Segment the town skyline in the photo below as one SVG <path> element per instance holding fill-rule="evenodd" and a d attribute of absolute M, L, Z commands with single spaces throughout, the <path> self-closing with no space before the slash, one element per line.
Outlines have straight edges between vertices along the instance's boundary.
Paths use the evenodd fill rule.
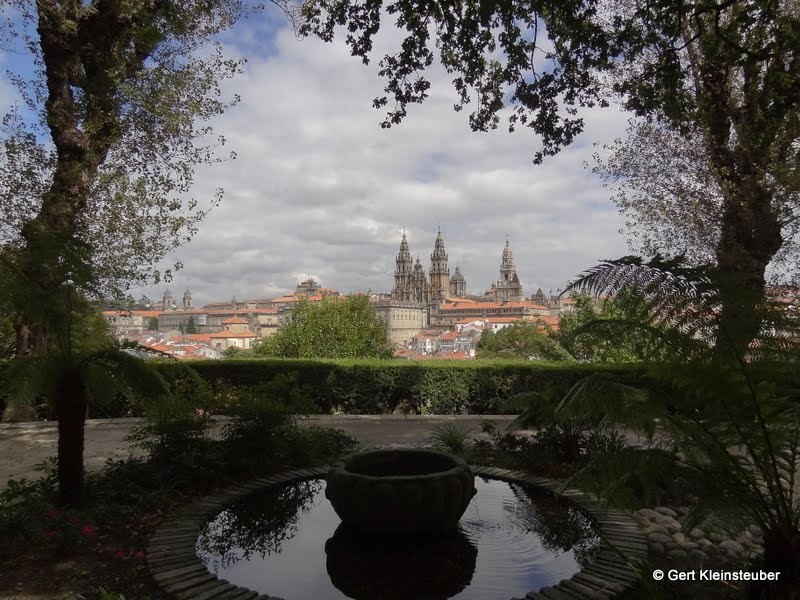
<path fill-rule="evenodd" d="M 293 279 L 272 283 L 264 285 L 256 285 L 249 288 L 230 288 L 215 295 L 213 290 L 218 286 L 204 284 L 202 280 L 181 277 L 187 269 L 178 270 L 172 281 L 133 289 L 131 295 L 137 300 L 143 295 L 155 302 L 160 301 L 165 290 L 169 288 L 175 297 L 180 297 L 186 289 L 190 290 L 195 306 L 227 301 L 234 297 L 239 300 L 278 297 L 292 292 L 301 281 L 312 278 L 323 287 L 333 289 L 343 294 L 366 292 L 390 294 L 394 285 L 395 260 L 402 235 L 406 235 L 414 262 L 418 255 L 427 273 L 438 229 L 443 226 L 437 224 L 432 226 L 433 230 L 407 226 L 398 228 L 396 241 L 388 240 L 381 246 L 389 249 L 385 260 L 386 268 L 380 273 L 374 271 L 365 275 L 365 280 L 378 283 L 357 285 L 359 279 L 349 278 L 357 284 L 352 288 L 324 278 L 318 273 L 297 269 L 290 272 Z M 497 244 L 496 258 L 488 253 L 482 254 L 472 247 L 464 250 L 464 242 L 452 241 L 446 228 L 441 228 L 449 258 L 448 265 L 451 276 L 458 265 L 467 282 L 466 295 L 481 296 L 497 281 L 506 239 L 504 233 Z M 545 281 L 535 276 L 536 266 L 527 260 L 531 257 L 522 244 L 514 243 L 512 236 L 507 236 L 513 249 L 516 269 L 520 279 L 524 296 L 529 297 L 541 288 L 545 294 L 555 293 L 577 275 L 578 271 L 560 279 L 555 278 Z M 430 244 L 420 243 L 419 233 L 430 238 Z M 414 231 L 418 232 L 417 238 L 412 241 L 411 236 Z M 335 268 L 322 271 L 335 273 Z M 481 246 L 491 246 L 489 241 Z M 593 262 L 583 268 L 589 268 Z M 534 255 L 532 262 L 537 262 Z"/>
<path fill-rule="evenodd" d="M 186 267 L 175 274 L 173 293 L 190 288 L 198 304 L 229 299 L 232 293 L 256 297 L 280 296 L 311 275 L 326 286 L 344 291 L 390 290 L 397 246 L 405 226 L 414 253 L 427 263 L 440 224 L 453 266 L 459 260 L 471 293 L 482 293 L 496 278 L 506 234 L 513 244 L 520 278 L 526 292 L 555 289 L 599 261 L 631 253 L 618 232 L 625 224 L 601 179 L 590 171 L 595 142 L 609 144 L 624 134 L 629 115 L 618 108 L 580 110 L 586 130 L 566 149 L 535 167 L 532 161 L 541 139 L 523 126 L 512 134 L 503 127 L 484 133 L 471 132 L 467 110 L 456 114 L 451 108 L 458 99 L 449 74 L 438 64 L 431 73 L 430 98 L 422 105 L 410 106 L 406 122 L 386 130 L 379 126 L 385 111 L 372 108 L 373 99 L 381 94 L 385 83 L 378 75 L 378 60 L 367 66 L 351 56 L 342 38 L 328 44 L 315 39 L 297 40 L 280 10 L 266 10 L 259 17 L 241 22 L 222 41 L 226 55 L 248 57 L 243 75 L 224 83 L 224 94 L 241 96 L 241 102 L 214 122 L 215 131 L 227 139 L 223 151 L 236 151 L 237 159 L 199 168 L 191 194 L 205 208 L 218 187 L 226 191 L 221 201 L 200 224 L 192 241 L 170 253 L 162 263 L 164 268 L 181 261 Z M 396 46 L 400 32 L 388 26 L 375 37 L 376 57 Z M 133 296 L 163 294 L 164 283 L 132 288 Z"/>

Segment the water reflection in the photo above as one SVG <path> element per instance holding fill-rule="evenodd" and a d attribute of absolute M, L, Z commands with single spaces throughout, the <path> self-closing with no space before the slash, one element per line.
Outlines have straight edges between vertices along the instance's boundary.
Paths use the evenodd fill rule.
<path fill-rule="evenodd" d="M 210 560 L 215 569 L 227 569 L 240 560 L 248 560 L 255 554 L 262 559 L 271 554 L 281 554 L 283 542 L 293 539 L 297 532 L 297 523 L 303 514 L 307 513 L 313 505 L 315 497 L 323 490 L 324 481 L 310 480 L 269 490 L 265 493 L 257 494 L 219 513 L 200 534 L 196 547 L 199 557 L 208 565 Z"/>
<path fill-rule="evenodd" d="M 197 542 L 198 555 L 210 570 L 233 583 L 261 593 L 297 600 L 308 598 L 361 600 L 413 598 L 419 600 L 489 600 L 519 596 L 569 577 L 587 563 L 597 540 L 589 519 L 578 509 L 559 502 L 534 488 L 485 478 L 476 478 L 477 493 L 461 520 L 458 535 L 439 542 L 423 544 L 357 540 L 340 527 L 340 521 L 324 494 L 324 480 L 311 480 L 280 486 L 251 496 L 219 513 L 205 528 Z"/>
<path fill-rule="evenodd" d="M 340 525 L 325 545 L 327 572 L 333 585 L 349 598 L 356 600 L 406 600 L 410 598 L 417 600 L 435 600 L 451 598 L 464 590 L 471 583 L 475 570 L 478 550 L 462 530 L 443 539 L 425 542 L 368 540 Z"/>
<path fill-rule="evenodd" d="M 509 487 L 518 501 L 506 501 L 503 506 L 509 514 L 509 519 L 522 530 L 536 535 L 545 549 L 555 554 L 567 551 L 571 551 L 581 568 L 587 567 L 595 554 L 597 546 L 597 537 L 586 534 L 593 530 L 593 523 L 590 517 L 576 506 L 568 502 L 559 502 L 537 489 L 510 482 Z"/>

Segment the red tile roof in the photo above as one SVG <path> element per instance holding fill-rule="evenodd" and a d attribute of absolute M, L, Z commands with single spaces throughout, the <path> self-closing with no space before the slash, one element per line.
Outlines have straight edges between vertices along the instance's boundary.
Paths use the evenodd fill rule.
<path fill-rule="evenodd" d="M 250 332 L 235 333 L 228 331 L 222 331 L 218 332 L 209 334 L 209 338 L 220 339 L 248 338 L 256 338 L 259 336 L 257 334 Z"/>
<path fill-rule="evenodd" d="M 440 341 L 444 341 L 455 340 L 460 335 L 458 332 L 454 331 L 447 331 L 439 335 L 439 339 Z"/>
<path fill-rule="evenodd" d="M 210 338 L 209 334 L 185 334 L 174 339 L 174 341 L 182 341 L 203 342 L 207 342 Z"/>
<path fill-rule="evenodd" d="M 222 320 L 222 324 L 248 324 L 249 320 L 236 316 Z"/>

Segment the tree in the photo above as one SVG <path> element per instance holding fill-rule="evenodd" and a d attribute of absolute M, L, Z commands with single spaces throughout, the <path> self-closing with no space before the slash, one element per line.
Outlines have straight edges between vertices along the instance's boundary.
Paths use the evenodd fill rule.
<path fill-rule="evenodd" d="M 26 276 L 51 291 L 61 283 L 52 271 L 70 237 L 88 244 L 92 270 L 75 269 L 92 277 L 92 285 L 109 297 L 119 297 L 131 282 L 161 275 L 150 267 L 170 249 L 190 238 L 204 212 L 196 210 L 197 201 L 183 199 L 191 187 L 194 166 L 219 160 L 215 150 L 225 139 L 208 142 L 211 130 L 205 123 L 233 104 L 221 98 L 218 82 L 239 72 L 241 62 L 226 60 L 210 37 L 231 25 L 243 11 L 236 0 L 182 3 L 147 1 L 37 2 L 34 8 L 25 0 L 16 0 L 0 36 L 28 51 L 36 67 L 11 76 L 26 106 L 15 106 L 5 118 L 0 153 L 0 206 L 5 217 L 0 236 L 19 249 L 17 259 Z M 17 323 L 17 351 L 22 354 L 46 349 L 47 330 L 20 305 Z M 86 292 L 87 282 L 74 281 L 78 289 Z"/>
<path fill-rule="evenodd" d="M 194 318 L 193 316 L 190 316 L 185 328 L 185 333 L 190 334 L 195 334 L 197 333 L 197 329 Z"/>
<path fill-rule="evenodd" d="M 624 233 L 634 253 L 651 256 L 657 254 L 672 256 L 683 255 L 694 264 L 714 263 L 721 234 L 724 199 L 713 170 L 705 141 L 696 133 L 681 132 L 643 119 L 631 119 L 626 139 L 617 139 L 613 144 L 604 146 L 594 156 L 593 172 L 601 176 L 614 191 L 613 200 L 626 220 Z M 772 260 L 769 271 L 770 278 L 776 282 L 798 277 L 798 252 L 800 248 L 800 193 L 779 194 L 774 200 L 776 209 L 781 216 L 782 246 Z"/>
<path fill-rule="evenodd" d="M 592 328 L 587 327 L 599 321 L 606 323 L 640 319 L 642 315 L 643 305 L 641 299 L 624 294 L 617 297 L 608 297 L 598 300 L 585 293 L 573 293 L 572 297 L 575 301 L 574 311 L 562 312 L 559 322 L 559 329 L 555 336 L 556 340 L 575 357 L 583 361 L 605 363 L 624 363 L 639 362 L 651 357 L 654 349 L 647 339 L 643 339 L 637 332 L 625 332 L 596 326 Z"/>
<path fill-rule="evenodd" d="M 191 236 L 201 215 L 194 200 L 182 201 L 191 186 L 194 166 L 216 160 L 215 148 L 225 140 L 208 141 L 212 132 L 207 123 L 233 103 L 221 98 L 218 82 L 239 72 L 241 61 L 226 60 L 212 37 L 234 23 L 244 10 L 240 0 L 144 0 L 36 0 L 13 0 L 5 4 L 0 40 L 27 48 L 34 65 L 11 76 L 26 106 L 16 107 L 3 120 L 0 168 L 0 204 L 3 214 L 0 242 L 11 245 L 15 274 L 13 282 L 17 357 L 55 353 L 63 368 L 52 391 L 59 423 L 59 491 L 62 504 L 80 504 L 83 499 L 83 428 L 89 394 L 83 360 L 75 364 L 68 333 L 70 315 L 57 305 L 63 298 L 118 296 L 130 282 L 152 273 L 149 267 L 170 249 Z"/>
<path fill-rule="evenodd" d="M 423 72 L 433 64 L 435 48 L 459 95 L 458 111 L 477 95 L 477 109 L 469 116 L 472 129 L 484 131 L 498 127 L 500 111 L 509 106 L 509 130 L 524 124 L 542 137 L 542 149 L 533 157 L 536 163 L 571 142 L 583 126 L 578 109 L 606 105 L 613 94 L 633 113 L 701 141 L 722 199 L 720 235 L 714 251 L 720 272 L 730 280 L 722 290 L 721 319 L 741 325 L 738 352 L 742 354 L 759 327 L 753 315 L 764 294 L 766 268 L 782 245 L 782 199 L 799 192 L 797 140 L 800 135 L 800 13 L 794 3 L 763 0 L 655 0 L 645 3 L 579 0 L 534 2 L 420 3 L 399 0 L 385 7 L 406 34 L 399 51 L 382 58 L 380 74 L 387 78 L 386 96 L 374 99 L 378 109 L 395 100 L 382 125 L 386 128 L 403 121 L 408 105 L 426 100 L 430 85 Z M 381 26 L 382 2 L 359 3 L 349 0 L 310 0 L 303 5 L 301 33 L 332 41 L 337 26 L 345 26 L 351 53 L 368 62 L 373 38 Z M 738 288 L 747 288 L 752 294 L 736 294 Z M 546 32 L 550 46 L 540 38 Z"/>
<path fill-rule="evenodd" d="M 281 325 L 276 333 L 255 345 L 255 355 L 288 358 L 390 358 L 392 354 L 387 341 L 387 329 L 385 323 L 377 317 L 374 309 L 366 296 L 351 296 L 346 298 L 324 297 L 320 302 L 311 302 L 304 297 L 293 307 L 289 320 Z"/>
<path fill-rule="evenodd" d="M 477 344 L 476 358 L 514 358 L 553 361 L 574 361 L 573 357 L 553 339 L 541 330 L 538 324 L 521 322 L 505 327 L 495 332 L 488 330 L 483 332 Z"/>
<path fill-rule="evenodd" d="M 764 532 L 764 561 L 754 567 L 782 573 L 777 582 L 753 583 L 748 598 L 795 599 L 800 592 L 800 506 L 796 484 L 800 465 L 800 399 L 797 382 L 797 364 L 800 360 L 800 323 L 797 312 L 769 297 L 757 305 L 758 333 L 744 357 L 739 356 L 740 336 L 721 315 L 722 291 L 728 279 L 714 268 L 688 266 L 681 260 L 625 258 L 606 262 L 584 273 L 569 289 L 616 296 L 627 291 L 644 300 L 640 318 L 607 320 L 604 325 L 625 334 L 636 332 L 662 349 L 658 359 L 646 362 L 646 377 L 633 383 L 616 381 L 610 373 L 596 373 L 579 382 L 564 396 L 552 399 L 552 408 L 561 419 L 586 418 L 598 428 L 619 427 L 645 434 L 654 442 L 648 447 L 593 454 L 587 467 L 572 480 L 619 504 L 642 506 L 633 489 L 643 490 L 653 504 L 662 502 L 663 485 L 681 481 L 699 500 L 691 506 L 685 528 L 702 524 L 707 519 L 733 530 L 754 523 Z"/>
<path fill-rule="evenodd" d="M 156 317 L 150 317 L 148 320 L 148 330 L 151 331 L 157 331 L 158 329 L 158 318 Z"/>
<path fill-rule="evenodd" d="M 236 346 L 230 346 L 221 352 L 221 356 L 226 359 L 231 358 L 235 358 L 239 356 L 244 350 Z"/>

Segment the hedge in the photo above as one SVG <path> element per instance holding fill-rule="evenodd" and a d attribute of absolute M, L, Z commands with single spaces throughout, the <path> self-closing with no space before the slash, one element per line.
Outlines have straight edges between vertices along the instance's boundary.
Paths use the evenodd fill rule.
<path fill-rule="evenodd" d="M 390 414 L 400 407 L 414 413 L 429 414 L 501 414 L 509 412 L 502 401 L 517 393 L 542 390 L 554 386 L 567 387 L 591 373 L 602 372 L 614 375 L 617 380 L 643 385 L 647 379 L 643 365 L 611 365 L 550 363 L 523 361 L 485 361 L 481 360 L 447 361 L 420 361 L 368 359 L 350 360 L 243 359 L 181 362 L 173 361 L 160 361 L 155 364 L 165 374 L 189 366 L 208 382 L 218 399 L 232 388 L 253 388 L 261 386 L 282 374 L 290 376 L 305 390 L 319 413 L 374 414 Z M 91 407 L 89 416 L 93 418 L 123 417 L 132 414 L 125 400 L 103 407 Z M 769 380 L 796 387 L 800 384 L 800 376 L 796 370 L 788 369 L 783 373 L 771 371 L 763 375 Z M 3 380 L 8 362 L 0 360 L 0 414 L 6 402 Z"/>
<path fill-rule="evenodd" d="M 312 360 L 267 359 L 263 360 L 226 360 L 192 361 L 191 366 L 218 391 L 224 386 L 253 387 L 270 380 L 278 374 L 295 375 L 298 385 L 307 387 L 314 403 L 322 413 L 371 414 L 388 414 L 401 407 L 423 414 L 502 414 L 508 412 L 502 402 L 516 393 L 541 390 L 555 385 L 566 386 L 593 372 L 602 371 L 615 374 L 625 380 L 633 382 L 641 378 L 644 372 L 640 367 L 621 365 L 612 366 L 548 364 L 525 361 L 419 361 L 366 359 L 362 360 Z"/>
<path fill-rule="evenodd" d="M 502 414 L 508 412 L 502 401 L 519 392 L 541 390 L 554 385 L 569 385 L 592 372 L 603 371 L 616 374 L 628 380 L 636 380 L 642 376 L 642 368 L 631 366 L 570 365 L 524 361 L 420 361 L 368 359 L 358 360 L 340 360 L 248 359 L 244 360 L 214 360 L 185 362 L 159 361 L 156 366 L 166 375 L 179 365 L 192 367 L 207 382 L 218 395 L 224 393 L 226 388 L 253 388 L 264 384 L 280 374 L 295 376 L 298 385 L 306 389 L 319 413 L 372 414 L 386 414 L 394 412 L 399 407 L 419 414 Z M 127 405 L 91 410 L 89 417 L 122 417 L 130 414 Z M 2 380 L 7 365 L 0 361 L 0 412 L 4 404 Z"/>

